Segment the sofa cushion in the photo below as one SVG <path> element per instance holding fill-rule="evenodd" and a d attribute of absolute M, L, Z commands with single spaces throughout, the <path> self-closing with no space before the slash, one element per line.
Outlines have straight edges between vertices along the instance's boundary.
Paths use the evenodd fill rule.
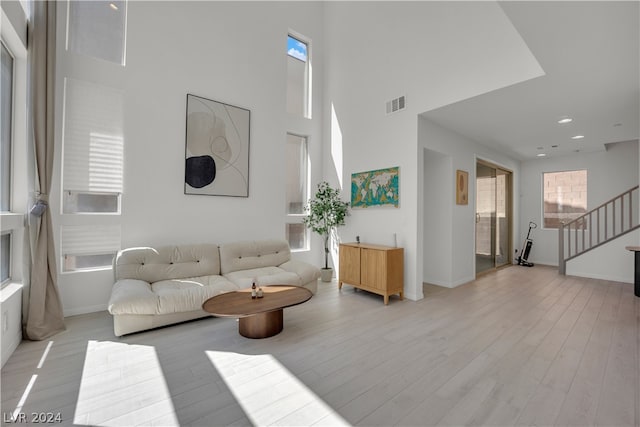
<path fill-rule="evenodd" d="M 118 281 L 114 284 L 108 306 L 108 310 L 112 315 L 125 314 L 156 314 L 158 307 L 158 300 L 157 296 L 152 290 L 150 284 L 142 280 L 130 279 L 123 279 Z"/>
<path fill-rule="evenodd" d="M 219 294 L 232 291 L 239 289 L 237 285 L 225 278 L 217 275 L 182 279 L 165 280 L 156 282 L 151 285 L 152 291 L 157 295 L 158 303 L 157 314 L 164 314 L 191 311 L 201 309 L 204 302 L 208 299 Z"/>
<path fill-rule="evenodd" d="M 225 275 L 225 277 L 232 281 L 241 288 L 246 288 L 251 287 L 253 280 L 257 280 L 257 286 L 263 286 L 274 285 L 278 284 L 299 286 L 303 284 L 300 278 L 296 273 L 288 272 L 280 268 L 271 266 L 232 272 Z"/>
<path fill-rule="evenodd" d="M 223 275 L 238 271 L 247 270 L 264 267 L 277 266 L 290 260 L 290 249 L 288 243 L 284 240 L 265 240 L 263 241 L 252 241 L 231 243 L 225 244 L 220 246 L 221 271 Z"/>
<path fill-rule="evenodd" d="M 200 310 L 207 299 L 222 293 L 240 289 L 237 285 L 221 276 L 214 275 L 193 278 L 166 280 L 159 281 L 152 284 L 139 280 L 131 279 L 122 279 L 115 283 L 109 303 L 108 309 L 111 314 L 124 314 L 155 315 Z"/>
<path fill-rule="evenodd" d="M 305 262 L 291 259 L 291 260 L 281 265 L 278 267 L 286 271 L 294 273 L 300 277 L 301 284 L 304 285 L 314 282 L 320 277 L 320 269 L 312 265 Z"/>
<path fill-rule="evenodd" d="M 114 261 L 115 279 L 137 279 L 151 283 L 163 280 L 216 275 L 220 275 L 220 259 L 217 244 L 200 244 L 198 245 L 185 245 L 167 246 L 156 248 L 145 247 L 124 249 L 119 252 Z"/>

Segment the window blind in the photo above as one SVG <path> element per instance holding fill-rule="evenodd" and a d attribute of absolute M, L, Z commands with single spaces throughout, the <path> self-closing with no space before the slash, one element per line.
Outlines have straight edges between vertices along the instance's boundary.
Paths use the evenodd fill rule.
<path fill-rule="evenodd" d="M 65 83 L 63 146 L 63 190 L 71 192 L 106 193 L 121 193 L 123 185 L 123 95 L 122 91 L 88 82 L 66 78 Z"/>
<path fill-rule="evenodd" d="M 102 226 L 65 226 L 61 227 L 61 252 L 62 256 L 95 255 L 116 253 L 121 247 L 121 227 L 118 225 L 106 225 Z"/>
<path fill-rule="evenodd" d="M 308 165 L 307 142 L 307 138 L 291 134 L 287 134 L 286 155 L 286 165 L 287 171 L 286 178 L 287 194 L 286 192 L 287 202 L 287 214 L 304 214 L 304 206 L 307 201 Z"/>

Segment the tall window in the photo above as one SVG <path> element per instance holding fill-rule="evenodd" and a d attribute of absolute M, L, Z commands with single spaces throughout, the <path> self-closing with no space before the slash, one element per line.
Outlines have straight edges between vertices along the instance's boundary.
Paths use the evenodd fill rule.
<path fill-rule="evenodd" d="M 61 114 L 63 118 L 61 203 L 58 232 L 62 272 L 70 272 L 109 269 L 113 255 L 121 246 L 121 231 L 120 220 L 124 175 L 124 92 L 121 85 L 126 59 L 127 14 L 128 0 L 65 1 L 67 9 L 66 37 L 58 42 L 59 50 L 66 49 L 66 54 L 60 56 L 65 72 L 60 76 L 64 78 L 64 96 Z M 62 284 L 68 276 L 62 276 Z"/>
<path fill-rule="evenodd" d="M 305 213 L 304 208 L 308 200 L 309 170 L 309 156 L 307 142 L 307 137 L 289 133 L 286 142 L 286 210 L 285 235 L 293 251 L 309 250 L 309 232 L 302 222 Z M 298 117 L 311 119 L 311 55 L 310 42 L 300 35 L 290 33 L 287 38 L 287 111 L 291 116 L 292 123 L 299 129 Z"/>
<path fill-rule="evenodd" d="M 286 211 L 287 215 L 286 234 L 290 246 L 292 250 L 304 250 L 308 249 L 308 232 L 301 222 L 304 211 L 304 207 L 308 199 L 309 169 L 309 158 L 306 137 L 292 134 L 287 134 L 286 153 Z"/>
<path fill-rule="evenodd" d="M 23 278 L 23 250 L 25 214 L 28 208 L 30 190 L 29 178 L 33 172 L 33 167 L 30 161 L 28 146 L 27 105 L 27 59 L 26 34 L 21 34 L 22 28 L 13 26 L 19 21 L 27 20 L 29 15 L 22 0 L 10 16 L 6 14 L 4 4 L 0 13 L 2 20 L 0 40 L 0 280 L 2 289 L 11 282 L 19 286 Z"/>
<path fill-rule="evenodd" d="M 88 82 L 69 78 L 65 82 L 65 116 L 63 138 L 63 192 L 62 205 L 64 214 L 119 214 L 123 180 L 123 95 L 122 91 Z M 63 226 L 60 235 L 62 264 L 62 272 L 110 268 L 113 255 L 120 248 L 120 227 L 95 224 L 91 226 Z"/>
<path fill-rule="evenodd" d="M 119 225 L 112 226 L 104 225 L 99 225 L 95 226 L 62 226 L 61 231 L 62 272 L 81 271 L 106 268 L 111 267 L 113 258 L 116 253 L 120 248 L 121 240 L 121 230 Z"/>
<path fill-rule="evenodd" d="M 299 215 L 304 213 L 304 207 L 308 198 L 308 181 L 307 177 L 308 173 L 308 158 L 307 141 L 306 137 L 291 134 L 287 134 L 286 155 L 287 187 L 287 214 L 292 215 Z"/>
<path fill-rule="evenodd" d="M 587 170 L 569 171 L 543 173 L 543 202 L 544 228 L 558 228 L 561 222 L 565 223 L 577 218 L 587 212 Z"/>
<path fill-rule="evenodd" d="M 1 178 L 2 182 L 0 186 L 0 210 L 4 212 L 10 211 L 11 207 L 12 155 L 12 138 L 13 94 L 13 79 L 14 61 L 12 56 L 4 45 L 0 42 L 1 50 L 1 81 L 0 85 L 1 99 L 1 120 L 0 124 L 1 140 Z"/>
<path fill-rule="evenodd" d="M 0 164 L 1 171 L 0 198 L 0 211 L 5 212 L 9 212 L 11 208 L 12 168 L 12 136 L 13 114 L 13 93 L 14 61 L 12 56 L 4 44 L 0 43 L 1 49 L 1 68 L 0 85 L 1 103 L 0 122 L 1 144 L 0 153 L 1 157 Z M 4 229 L 0 235 L 0 283 L 4 284 L 11 279 L 11 239 L 12 235 L 10 231 Z"/>
<path fill-rule="evenodd" d="M 69 24 L 67 36 L 67 49 L 75 53 L 100 59 L 122 65 L 125 63 L 126 15 L 127 5 L 126 1 L 116 0 L 96 0 L 92 1 L 69 1 Z"/>
<path fill-rule="evenodd" d="M 287 39 L 287 110 L 289 113 L 307 118 L 311 118 L 311 110 L 310 103 L 311 97 L 310 93 L 311 71 L 309 56 L 309 44 L 301 40 L 301 37 L 296 37 L 289 35 Z"/>
<path fill-rule="evenodd" d="M 72 214 L 79 213 L 118 213 L 120 196 L 123 184 L 123 95 L 121 91 L 87 82 L 68 78 L 65 85 L 65 113 L 63 167 L 63 212 Z"/>
<path fill-rule="evenodd" d="M 4 284 L 10 281 L 11 277 L 11 233 L 4 233 L 0 235 L 0 250 L 1 254 L 0 273 L 0 284 Z"/>

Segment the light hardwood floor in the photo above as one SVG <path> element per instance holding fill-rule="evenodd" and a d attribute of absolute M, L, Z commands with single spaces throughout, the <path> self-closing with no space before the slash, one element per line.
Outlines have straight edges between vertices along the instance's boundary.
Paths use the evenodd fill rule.
<path fill-rule="evenodd" d="M 558 275 L 554 269 L 538 266 L 533 268 L 509 267 L 454 289 L 430 293 L 419 303 L 392 297 L 387 307 L 379 296 L 356 290 L 346 284 L 340 292 L 335 284 L 319 284 L 319 293 L 307 303 L 284 310 L 284 332 L 269 339 L 251 340 L 239 336 L 234 319 L 211 318 L 118 338 L 114 337 L 110 317 L 106 312 L 67 318 L 67 331 L 45 342 L 23 342 L 1 371 L 2 419 L 23 412 L 29 421 L 32 413 L 60 413 L 63 425 L 325 425 L 565 425 L 640 426 L 640 299 L 633 295 L 633 285 Z"/>

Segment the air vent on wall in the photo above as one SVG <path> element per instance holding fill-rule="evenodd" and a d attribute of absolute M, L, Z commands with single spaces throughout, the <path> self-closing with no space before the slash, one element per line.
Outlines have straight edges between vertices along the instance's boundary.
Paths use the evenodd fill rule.
<path fill-rule="evenodd" d="M 387 102 L 386 105 L 386 113 L 389 114 L 402 110 L 406 108 L 405 96 L 401 96 L 401 97 L 393 99 L 393 100 Z"/>

